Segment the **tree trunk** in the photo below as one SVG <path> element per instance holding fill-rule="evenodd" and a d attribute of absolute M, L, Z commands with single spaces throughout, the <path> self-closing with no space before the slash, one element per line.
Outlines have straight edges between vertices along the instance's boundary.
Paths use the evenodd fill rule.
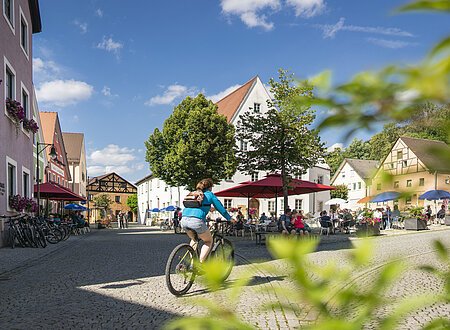
<path fill-rule="evenodd" d="M 282 188 L 283 192 L 284 204 L 283 213 L 288 207 L 289 209 L 288 200 L 288 189 L 289 181 L 288 176 L 285 170 L 285 168 L 283 165 L 281 170 L 282 184 Z"/>

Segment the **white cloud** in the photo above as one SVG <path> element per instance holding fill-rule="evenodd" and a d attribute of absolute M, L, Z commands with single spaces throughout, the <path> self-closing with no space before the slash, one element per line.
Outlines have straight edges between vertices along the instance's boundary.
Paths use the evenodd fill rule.
<path fill-rule="evenodd" d="M 336 143 L 331 146 L 327 148 L 327 152 L 331 152 L 338 148 L 342 150 L 344 149 L 344 147 L 342 143 Z"/>
<path fill-rule="evenodd" d="M 116 97 L 119 95 L 115 94 L 112 94 L 111 91 L 110 87 L 106 86 L 104 86 L 101 92 L 104 96 L 109 97 Z"/>
<path fill-rule="evenodd" d="M 76 20 L 72 23 L 75 25 L 80 29 L 82 34 L 85 34 L 87 32 L 88 28 L 88 24 L 85 22 L 81 22 L 77 20 Z"/>
<path fill-rule="evenodd" d="M 47 103 L 62 107 L 78 103 L 78 102 L 89 99 L 93 92 L 94 88 L 90 85 L 86 83 L 81 81 L 69 80 L 55 80 L 42 83 L 36 91 L 39 102 Z"/>
<path fill-rule="evenodd" d="M 296 16 L 302 16 L 308 18 L 309 18 L 322 14 L 326 8 L 324 0 L 286 0 L 286 3 L 290 6 L 294 7 Z"/>
<path fill-rule="evenodd" d="M 235 15 L 239 17 L 244 24 L 251 28 L 256 27 L 261 27 L 266 30 L 270 30 L 273 29 L 274 25 L 272 22 L 268 22 L 266 15 L 260 12 L 267 11 L 272 12 L 278 10 L 281 6 L 280 0 L 250 0 L 246 1 L 238 0 L 221 0 L 222 12 L 227 15 Z"/>
<path fill-rule="evenodd" d="M 323 32 L 323 38 L 334 38 L 338 31 L 345 31 L 366 33 L 388 35 L 392 36 L 409 37 L 415 37 L 412 33 L 402 30 L 398 28 L 374 27 L 365 26 L 345 25 L 345 18 L 341 17 L 336 24 L 332 25 L 324 24 L 319 24 L 314 27 L 321 29 Z"/>
<path fill-rule="evenodd" d="M 101 19 L 103 16 L 103 12 L 100 8 L 95 11 L 96 16 L 100 17 Z"/>
<path fill-rule="evenodd" d="M 104 35 L 102 41 L 103 42 L 98 43 L 97 46 L 98 49 L 102 49 L 108 51 L 108 52 L 112 52 L 116 54 L 123 48 L 123 44 L 119 42 L 114 41 L 111 37 L 107 38 Z"/>
<path fill-rule="evenodd" d="M 102 149 L 94 150 L 88 157 L 88 161 L 89 165 L 87 170 L 90 176 L 94 176 L 114 172 L 118 173 L 120 175 L 131 173 L 144 169 L 145 163 L 134 163 L 137 158 L 134 154 L 135 149 L 120 146 L 113 144 L 111 144 Z"/>
<path fill-rule="evenodd" d="M 216 94 L 209 96 L 205 96 L 213 102 L 215 103 L 232 92 L 242 86 L 240 85 L 233 85 L 222 91 Z"/>
<path fill-rule="evenodd" d="M 47 80 L 53 80 L 58 78 L 63 70 L 60 66 L 53 61 L 50 60 L 46 61 L 40 58 L 33 58 L 33 73 L 34 81 L 37 83 Z"/>
<path fill-rule="evenodd" d="M 374 38 L 368 38 L 367 41 L 378 46 L 380 46 L 386 48 L 394 49 L 398 49 L 410 46 L 417 46 L 418 44 L 419 43 L 407 42 L 400 40 L 390 40 Z"/>
<path fill-rule="evenodd" d="M 195 87 L 189 87 L 177 84 L 175 84 L 167 87 L 167 88 L 162 95 L 158 95 L 150 98 L 149 100 L 144 103 L 148 106 L 159 105 L 164 105 L 171 104 L 176 99 L 183 98 L 187 96 L 192 96 L 197 92 Z"/>

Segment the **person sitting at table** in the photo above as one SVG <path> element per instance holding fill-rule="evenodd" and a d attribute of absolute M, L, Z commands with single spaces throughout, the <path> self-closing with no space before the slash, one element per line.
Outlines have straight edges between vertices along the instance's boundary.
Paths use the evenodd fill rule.
<path fill-rule="evenodd" d="M 444 219 L 446 214 L 445 206 L 444 203 L 441 207 L 441 209 L 437 212 L 436 217 L 438 219 Z"/>
<path fill-rule="evenodd" d="M 263 212 L 259 220 L 261 224 L 262 223 L 265 222 L 269 219 L 268 218 L 265 214 L 264 212 Z"/>
<path fill-rule="evenodd" d="M 300 236 L 309 235 L 309 233 L 305 226 L 304 219 L 304 217 L 301 210 L 297 211 L 299 212 L 293 211 L 292 216 L 292 220 L 295 232 L 296 233 L 300 235 Z"/>
<path fill-rule="evenodd" d="M 348 234 L 350 233 L 349 229 L 351 222 L 353 219 L 353 217 L 350 211 L 351 210 L 345 209 L 343 211 L 343 216 L 341 224 L 341 230 L 344 230 L 345 233 Z"/>
<path fill-rule="evenodd" d="M 292 214 L 291 209 L 286 209 L 284 213 L 280 218 L 279 221 L 279 229 L 283 235 L 289 235 L 293 229 L 293 227 L 291 223 L 291 216 Z"/>
<path fill-rule="evenodd" d="M 321 212 L 321 216 L 319 220 L 320 226 L 323 228 L 327 228 L 327 232 L 330 233 L 334 233 L 332 232 L 333 224 L 330 216 L 328 216 L 326 211 L 325 210 Z"/>

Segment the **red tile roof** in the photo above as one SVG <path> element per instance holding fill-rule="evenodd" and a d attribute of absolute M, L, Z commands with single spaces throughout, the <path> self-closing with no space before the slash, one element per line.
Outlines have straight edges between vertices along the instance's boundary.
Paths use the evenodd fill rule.
<path fill-rule="evenodd" d="M 254 77 L 243 85 L 217 102 L 218 110 L 219 114 L 221 114 L 227 117 L 228 122 L 230 122 L 244 100 L 250 90 L 254 85 L 256 83 L 257 77 Z"/>

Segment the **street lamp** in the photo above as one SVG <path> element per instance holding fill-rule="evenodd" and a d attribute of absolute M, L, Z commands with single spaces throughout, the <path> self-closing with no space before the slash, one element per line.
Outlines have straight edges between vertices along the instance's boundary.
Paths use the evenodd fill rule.
<path fill-rule="evenodd" d="M 37 189 L 37 200 L 38 210 L 37 214 L 39 218 L 40 214 L 40 168 L 39 163 L 40 165 L 39 158 L 39 154 L 43 152 L 47 147 L 51 146 L 49 154 L 49 155 L 53 161 L 57 158 L 57 154 L 54 145 L 52 144 L 41 143 L 37 142 L 36 151 L 37 171 L 36 179 Z M 40 150 L 39 151 L 39 146 L 45 146 Z"/>

